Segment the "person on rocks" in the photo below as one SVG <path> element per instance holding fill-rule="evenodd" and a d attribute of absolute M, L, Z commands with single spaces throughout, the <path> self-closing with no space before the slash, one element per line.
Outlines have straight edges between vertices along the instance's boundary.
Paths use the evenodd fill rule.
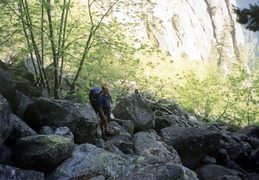
<path fill-rule="evenodd" d="M 102 91 L 99 96 L 98 101 L 99 112 L 100 122 L 100 128 L 102 132 L 102 136 L 109 135 L 111 135 L 110 134 L 107 129 L 108 123 L 111 119 L 111 97 L 109 93 L 109 88 L 106 86 L 102 86 Z"/>

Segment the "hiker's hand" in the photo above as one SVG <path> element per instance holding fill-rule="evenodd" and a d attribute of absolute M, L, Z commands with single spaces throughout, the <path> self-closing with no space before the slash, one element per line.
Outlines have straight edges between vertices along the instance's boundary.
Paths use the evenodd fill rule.
<path fill-rule="evenodd" d="M 108 121 L 107 117 L 105 116 L 104 115 L 104 120 L 107 121 Z"/>

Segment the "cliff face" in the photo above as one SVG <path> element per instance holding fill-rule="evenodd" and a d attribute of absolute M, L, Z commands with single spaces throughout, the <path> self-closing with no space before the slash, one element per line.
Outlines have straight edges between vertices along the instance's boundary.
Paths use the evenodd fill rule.
<path fill-rule="evenodd" d="M 242 27 L 242 25 L 238 24 L 235 20 L 236 17 L 233 11 L 233 6 L 241 5 L 236 1 L 243 1 L 241 0 L 179 0 L 153 0 L 152 2 L 156 3 L 154 10 L 154 15 L 158 19 L 150 18 L 145 24 L 143 28 L 147 38 L 156 46 L 172 55 L 176 53 L 186 56 L 193 60 L 198 59 L 206 59 L 210 52 L 212 45 L 216 45 L 218 43 L 222 43 L 226 44 L 230 56 L 235 57 L 234 48 L 241 44 L 244 45 L 248 42 L 252 42 L 256 46 L 258 38 L 257 38 L 256 33 L 249 32 Z M 151 25 L 155 23 L 157 27 Z"/>

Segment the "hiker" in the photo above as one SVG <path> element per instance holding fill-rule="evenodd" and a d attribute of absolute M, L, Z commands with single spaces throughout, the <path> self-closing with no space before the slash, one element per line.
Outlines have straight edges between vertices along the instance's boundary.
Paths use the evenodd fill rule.
<path fill-rule="evenodd" d="M 111 106 L 110 108 L 111 100 L 111 96 L 109 94 L 109 90 L 107 86 L 102 86 L 102 91 L 99 96 L 98 101 L 99 112 L 100 122 L 100 128 L 102 132 L 102 136 L 109 135 L 109 131 L 108 133 L 107 128 L 108 123 L 111 119 L 111 115 L 110 117 L 111 111 Z"/>

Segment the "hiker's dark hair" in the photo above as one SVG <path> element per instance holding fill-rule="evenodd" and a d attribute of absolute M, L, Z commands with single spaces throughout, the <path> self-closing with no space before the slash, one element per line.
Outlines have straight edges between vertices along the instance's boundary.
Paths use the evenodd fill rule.
<path fill-rule="evenodd" d="M 104 85 L 100 88 L 103 90 L 105 90 L 105 88 L 108 88 L 106 87 L 108 86 Z"/>

